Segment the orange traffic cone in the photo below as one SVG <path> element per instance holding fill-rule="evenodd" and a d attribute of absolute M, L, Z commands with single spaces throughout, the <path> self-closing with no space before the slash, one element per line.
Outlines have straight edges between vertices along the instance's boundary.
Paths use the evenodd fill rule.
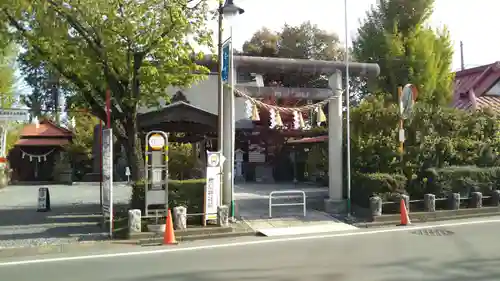
<path fill-rule="evenodd" d="M 169 208 L 168 213 L 166 219 L 166 224 L 163 243 L 165 245 L 173 245 L 178 244 L 175 238 L 175 235 L 173 227 L 173 223 L 172 218 L 171 211 Z"/>
<path fill-rule="evenodd" d="M 405 226 L 411 224 L 409 217 L 409 215 L 406 207 L 405 200 L 403 199 L 401 199 L 400 206 L 400 216 L 401 226 Z"/>

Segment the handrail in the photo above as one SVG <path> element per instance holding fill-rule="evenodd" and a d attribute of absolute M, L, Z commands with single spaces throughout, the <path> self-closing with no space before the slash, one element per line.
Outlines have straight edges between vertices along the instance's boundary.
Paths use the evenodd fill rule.
<path fill-rule="evenodd" d="M 275 206 L 303 206 L 303 215 L 305 218 L 306 214 L 306 195 L 304 191 L 300 190 L 278 190 L 270 192 L 269 197 L 269 218 L 272 218 L 272 207 Z M 302 199 L 303 199 L 301 203 L 286 203 L 274 204 L 272 203 L 273 195 L 275 195 L 276 194 L 301 194 Z M 276 198 L 280 198 L 285 197 L 289 198 L 291 196 L 281 196 L 279 197 L 273 197 Z"/>

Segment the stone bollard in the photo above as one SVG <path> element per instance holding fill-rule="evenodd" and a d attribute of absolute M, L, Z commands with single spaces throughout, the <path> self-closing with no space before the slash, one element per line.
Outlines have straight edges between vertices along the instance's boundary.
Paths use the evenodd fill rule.
<path fill-rule="evenodd" d="M 471 208 L 482 208 L 482 205 L 483 197 L 481 192 L 472 192 L 471 195 L 470 200 L 470 204 Z"/>
<path fill-rule="evenodd" d="M 460 206 L 460 194 L 458 193 L 450 193 L 448 199 L 449 204 L 449 208 L 452 210 L 459 210 Z"/>
<path fill-rule="evenodd" d="M 222 227 L 228 227 L 229 225 L 229 207 L 224 205 L 220 206 L 218 206 L 217 211 L 217 224 Z"/>
<path fill-rule="evenodd" d="M 491 200 L 492 206 L 500 207 L 500 190 L 493 190 L 491 194 Z"/>
<path fill-rule="evenodd" d="M 436 210 L 436 198 L 434 194 L 425 194 L 424 197 L 424 211 L 427 212 L 435 212 Z"/>
<path fill-rule="evenodd" d="M 370 197 L 369 202 L 370 200 L 370 208 L 372 217 L 381 216 L 382 214 L 382 200 L 381 198 L 377 196 L 372 196 L 374 197 Z"/>
<path fill-rule="evenodd" d="M 174 226 L 176 230 L 185 230 L 187 227 L 187 208 L 183 206 L 178 206 L 173 208 Z"/>
<path fill-rule="evenodd" d="M 140 233 L 142 231 L 141 228 L 141 210 L 137 209 L 130 209 L 132 210 L 128 210 L 128 231 L 129 235 L 136 233 Z"/>
<path fill-rule="evenodd" d="M 410 212 L 410 197 L 408 195 L 402 194 L 400 196 L 400 200 L 403 199 L 405 204 L 405 206 L 407 210 L 407 212 Z"/>

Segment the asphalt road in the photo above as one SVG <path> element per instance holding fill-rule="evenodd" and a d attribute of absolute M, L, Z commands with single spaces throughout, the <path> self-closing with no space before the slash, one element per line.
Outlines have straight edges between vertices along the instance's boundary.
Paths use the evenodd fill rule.
<path fill-rule="evenodd" d="M 156 248 L 129 248 L 119 251 L 95 253 L 102 256 L 87 256 L 83 257 L 67 256 L 42 256 L 46 261 L 42 261 L 0 260 L 0 280 L 33 281 L 71 280 L 76 281 L 231 281 L 237 280 L 310 281 L 357 281 L 361 280 L 380 281 L 419 281 L 423 280 L 434 281 L 491 281 L 500 279 L 500 246 L 498 242 L 498 234 L 500 230 L 500 218 L 496 218 L 487 223 L 468 225 L 459 225 L 455 222 L 449 222 L 443 226 L 426 229 L 418 229 L 412 227 L 407 230 L 376 229 L 372 230 L 362 229 L 350 233 L 330 234 L 325 236 L 290 238 L 241 238 L 237 240 L 216 240 L 195 242 L 177 246 Z M 141 253 L 137 251 L 149 251 Z"/>

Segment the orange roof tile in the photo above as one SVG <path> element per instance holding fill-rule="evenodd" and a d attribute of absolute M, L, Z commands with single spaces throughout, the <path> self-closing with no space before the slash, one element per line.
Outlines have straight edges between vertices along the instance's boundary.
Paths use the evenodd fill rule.
<path fill-rule="evenodd" d="M 45 138 L 39 138 L 41 139 L 33 138 L 29 138 L 25 139 L 20 139 L 16 142 L 15 146 L 61 146 L 69 144 L 69 140 L 68 139 L 56 138 L 51 139 Z"/>
<path fill-rule="evenodd" d="M 72 137 L 72 132 L 65 128 L 59 126 L 48 120 L 44 120 L 40 122 L 38 127 L 34 124 L 28 124 L 24 126 L 21 132 L 21 137 Z"/>

